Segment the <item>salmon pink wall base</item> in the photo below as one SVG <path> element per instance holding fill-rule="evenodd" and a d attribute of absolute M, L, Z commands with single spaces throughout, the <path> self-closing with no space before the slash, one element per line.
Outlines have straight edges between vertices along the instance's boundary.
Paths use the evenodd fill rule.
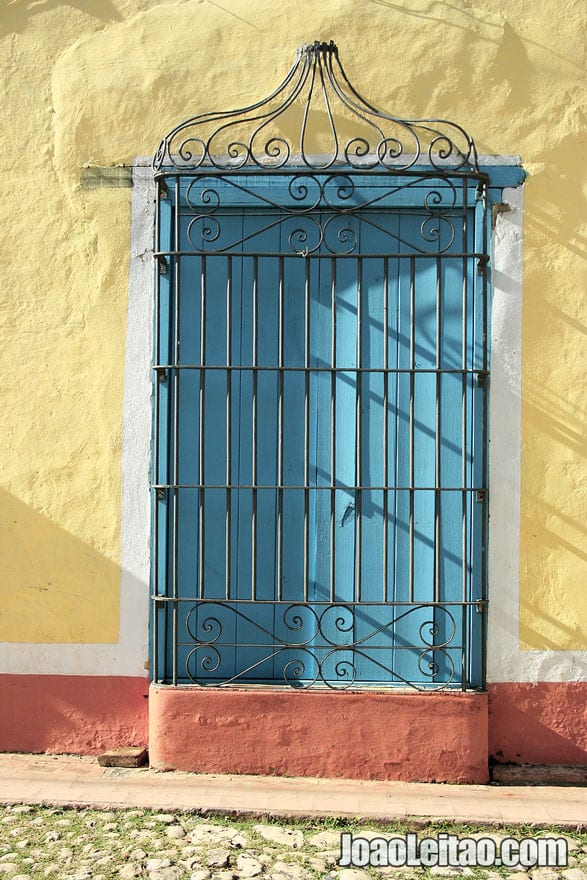
<path fill-rule="evenodd" d="M 541 764 L 587 765 L 587 682 L 573 682 L 548 683 L 496 683 L 488 685 L 489 699 L 489 755 L 499 763 L 507 762 Z"/>
<path fill-rule="evenodd" d="M 151 685 L 149 747 L 151 766 L 160 769 L 177 769 L 209 773 L 235 773 L 393 780 L 485 783 L 488 779 L 487 754 L 487 694 L 349 693 L 285 691 L 242 691 L 210 688 L 192 689 Z"/>
<path fill-rule="evenodd" d="M 95 754 L 110 748 L 122 746 L 143 746 L 147 744 L 148 728 L 148 679 L 135 677 L 30 675 L 0 675 L 0 704 L 2 708 L 2 722 L 0 726 L 0 751 Z"/>

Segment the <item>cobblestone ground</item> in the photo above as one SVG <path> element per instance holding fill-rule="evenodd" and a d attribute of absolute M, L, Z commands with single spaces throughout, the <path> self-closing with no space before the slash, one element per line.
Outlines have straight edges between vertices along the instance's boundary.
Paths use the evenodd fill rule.
<path fill-rule="evenodd" d="M 35 880 L 40 877 L 55 880 L 122 880 L 134 878 L 149 880 L 236 880 L 250 878 L 261 880 L 297 880 L 323 878 L 331 880 L 365 880 L 395 876 L 399 879 L 408 877 L 461 876 L 492 880 L 523 880 L 520 873 L 526 872 L 532 880 L 587 880 L 587 835 L 568 833 L 568 865 L 555 868 L 484 869 L 478 868 L 344 868 L 338 866 L 341 832 L 346 831 L 369 838 L 376 836 L 396 836 L 415 829 L 399 824 L 383 827 L 342 824 L 334 821 L 294 823 L 205 818 L 189 813 L 158 813 L 139 809 L 105 812 L 87 809 L 79 810 L 53 809 L 20 805 L 0 809 L 0 880 Z M 419 838 L 445 832 L 474 837 L 489 836 L 499 842 L 505 837 L 561 836 L 556 830 L 508 829 L 487 829 L 441 824 L 418 829 Z"/>

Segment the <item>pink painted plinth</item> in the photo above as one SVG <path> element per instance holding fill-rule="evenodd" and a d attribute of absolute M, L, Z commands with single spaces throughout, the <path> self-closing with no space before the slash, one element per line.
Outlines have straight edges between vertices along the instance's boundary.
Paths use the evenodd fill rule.
<path fill-rule="evenodd" d="M 148 722 L 148 678 L 113 676 L 20 675 L 3 674 L 0 678 L 0 751 L 95 754 L 108 749 L 123 746 L 143 746 L 147 744 Z"/>
<path fill-rule="evenodd" d="M 576 682 L 530 683 L 494 683 L 489 685 L 489 744 L 490 754 L 498 763 L 507 762 L 546 765 L 587 765 L 587 682 Z"/>
<path fill-rule="evenodd" d="M 483 783 L 488 780 L 487 693 L 420 694 L 416 693 L 304 691 L 283 689 L 249 690 L 210 688 L 178 688 L 154 685 L 150 687 L 149 750 L 151 766 L 160 769 L 177 769 L 207 773 L 229 773 L 365 779 Z"/>

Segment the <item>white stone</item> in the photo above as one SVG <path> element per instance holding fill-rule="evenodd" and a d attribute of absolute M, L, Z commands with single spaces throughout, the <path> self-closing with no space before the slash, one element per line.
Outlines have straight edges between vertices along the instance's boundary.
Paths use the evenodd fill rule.
<path fill-rule="evenodd" d="M 0 863 L 0 873 L 9 874 L 15 874 L 18 870 L 18 865 L 14 863 L 8 862 Z"/>
<path fill-rule="evenodd" d="M 550 868 L 541 867 L 543 868 L 535 868 L 530 871 L 530 877 L 534 880 L 559 880 L 560 875 L 555 871 Z"/>
<path fill-rule="evenodd" d="M 202 861 L 202 854 L 198 851 L 188 853 L 183 853 L 182 863 L 189 869 L 194 870 L 203 868 Z"/>
<path fill-rule="evenodd" d="M 319 858 L 308 858 L 308 865 L 315 871 L 320 874 L 324 874 L 326 871 L 326 864 L 324 860 Z"/>
<path fill-rule="evenodd" d="M 203 823 L 198 825 L 189 833 L 189 839 L 195 843 L 212 843 L 229 840 L 235 837 L 235 831 L 227 827 Z"/>
<path fill-rule="evenodd" d="M 145 850 L 139 848 L 134 850 L 130 854 L 130 858 L 134 861 L 141 861 L 147 857 L 147 854 Z"/>
<path fill-rule="evenodd" d="M 177 823 L 177 818 L 170 814 L 157 814 L 152 818 L 158 822 L 171 825 Z"/>
<path fill-rule="evenodd" d="M 299 848 L 303 845 L 304 839 L 302 831 L 283 828 L 278 826 L 262 825 L 254 825 L 254 831 L 266 840 L 282 845 L 289 846 L 293 848 Z"/>
<path fill-rule="evenodd" d="M 298 865 L 287 863 L 280 861 L 276 861 L 273 866 L 272 870 L 292 880 L 299 880 L 306 876 L 306 872 Z"/>
<path fill-rule="evenodd" d="M 126 864 L 119 868 L 119 876 L 125 880 L 131 880 L 141 874 L 141 869 L 139 865 L 135 864 Z"/>
<path fill-rule="evenodd" d="M 182 826 L 178 825 L 169 825 L 166 830 L 168 837 L 175 839 L 180 839 L 186 837 L 186 832 Z"/>
<path fill-rule="evenodd" d="M 171 866 L 171 861 L 167 858 L 152 858 L 146 861 L 146 870 L 149 872 L 157 871 L 167 867 Z"/>
<path fill-rule="evenodd" d="M 169 866 L 153 872 L 149 875 L 149 880 L 182 880 L 184 873 L 180 867 L 176 866 Z"/>
<path fill-rule="evenodd" d="M 237 857 L 236 866 L 241 877 L 254 877 L 262 873 L 263 867 L 260 861 L 251 855 L 246 853 L 242 853 Z"/>
<path fill-rule="evenodd" d="M 579 868 L 570 868 L 562 871 L 562 877 L 566 880 L 587 880 L 587 873 Z"/>
<path fill-rule="evenodd" d="M 367 872 L 360 869 L 349 868 L 345 868 L 338 872 L 336 876 L 341 880 L 371 880 L 370 876 Z"/>
<path fill-rule="evenodd" d="M 308 843 L 314 847 L 324 849 L 331 849 L 334 847 L 340 847 L 341 832 L 327 831 L 322 831 L 308 838 Z"/>
<path fill-rule="evenodd" d="M 207 852 L 206 863 L 209 867 L 215 867 L 222 868 L 228 866 L 230 858 L 230 852 L 226 849 L 218 848 L 216 849 L 212 849 Z"/>
<path fill-rule="evenodd" d="M 206 869 L 200 869 L 192 872 L 190 876 L 190 880 L 208 880 L 210 877 L 210 872 Z"/>

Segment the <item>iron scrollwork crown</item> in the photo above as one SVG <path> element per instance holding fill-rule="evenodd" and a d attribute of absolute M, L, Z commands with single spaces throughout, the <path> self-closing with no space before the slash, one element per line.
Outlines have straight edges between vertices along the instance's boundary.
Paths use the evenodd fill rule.
<path fill-rule="evenodd" d="M 294 164 L 315 171 L 323 171 L 342 164 L 356 170 L 386 170 L 390 172 L 405 172 L 417 165 L 429 165 L 433 169 L 454 172 L 479 172 L 477 153 L 473 139 L 457 124 L 446 120 L 426 119 L 402 119 L 378 108 L 359 94 L 346 75 L 335 43 L 317 42 L 299 47 L 293 65 L 279 86 L 267 97 L 244 108 L 220 112 L 211 112 L 191 117 L 175 127 L 163 138 L 153 160 L 155 173 L 166 169 L 186 171 L 209 168 L 224 171 L 266 169 L 278 170 Z M 296 131 L 295 136 L 285 136 L 284 131 Z M 313 124 L 318 118 L 320 122 L 318 127 Z"/>

